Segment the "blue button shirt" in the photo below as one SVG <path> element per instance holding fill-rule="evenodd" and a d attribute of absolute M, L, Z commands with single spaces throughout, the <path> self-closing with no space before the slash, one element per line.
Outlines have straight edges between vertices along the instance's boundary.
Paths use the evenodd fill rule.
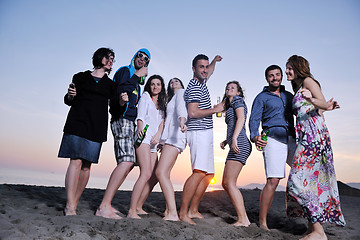
<path fill-rule="evenodd" d="M 256 136 L 260 136 L 258 129 L 261 120 L 263 131 L 269 130 L 269 136 L 283 143 L 287 143 L 289 135 L 295 137 L 294 120 L 292 110 L 292 104 L 293 96 L 290 92 L 286 91 L 284 86 L 280 86 L 280 91 L 281 97 L 269 91 L 268 87 L 264 87 L 263 91 L 257 95 L 253 102 L 251 114 L 249 122 L 250 136 L 251 141 Z"/>

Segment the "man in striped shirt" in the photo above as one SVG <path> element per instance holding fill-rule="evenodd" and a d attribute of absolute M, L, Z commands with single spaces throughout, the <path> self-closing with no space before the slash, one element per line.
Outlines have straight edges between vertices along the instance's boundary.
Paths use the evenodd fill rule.
<path fill-rule="evenodd" d="M 209 58 L 203 54 L 199 54 L 194 59 L 192 63 L 192 68 L 194 75 L 187 87 L 184 96 L 185 101 L 187 105 L 188 115 L 187 128 L 187 142 L 190 148 L 192 168 L 193 170 L 192 174 L 187 180 L 184 185 L 179 216 L 181 220 L 192 224 L 196 223 L 190 218 L 204 218 L 199 212 L 198 207 L 201 199 L 210 181 L 214 175 L 213 131 L 213 125 L 212 114 L 223 111 L 224 107 L 222 103 L 216 105 L 212 108 L 208 89 L 206 83 L 214 71 L 216 62 L 221 61 L 222 57 L 217 55 L 209 65 Z M 188 208 L 191 201 L 190 209 Z"/>

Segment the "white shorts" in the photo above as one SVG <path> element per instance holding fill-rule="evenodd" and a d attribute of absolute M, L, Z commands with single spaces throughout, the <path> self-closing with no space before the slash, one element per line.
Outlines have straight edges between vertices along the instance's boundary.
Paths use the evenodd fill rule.
<path fill-rule="evenodd" d="M 152 153 L 155 152 L 157 152 L 157 144 L 151 144 L 150 142 L 153 136 L 147 135 L 145 135 L 145 139 L 144 137 L 142 144 L 143 143 L 150 145 L 150 149 Z"/>
<path fill-rule="evenodd" d="M 213 136 L 213 129 L 207 129 L 205 130 L 187 131 L 186 134 L 187 138 L 187 142 L 190 148 L 191 160 L 193 170 L 199 170 L 207 173 L 208 174 L 214 174 L 214 159 Z"/>
<path fill-rule="evenodd" d="M 175 138 L 170 138 L 166 140 L 164 144 L 172 145 L 173 146 L 177 148 L 180 154 L 185 148 L 186 146 L 186 139 L 184 138 L 179 139 Z"/>
<path fill-rule="evenodd" d="M 295 152 L 296 148 L 295 138 L 291 137 L 288 138 L 288 143 L 286 144 L 278 141 L 273 138 L 268 137 L 267 144 L 263 149 L 263 153 L 264 161 L 266 176 L 268 178 L 278 178 L 280 179 L 285 177 L 285 168 L 287 162 L 290 167 L 291 166 Z"/>

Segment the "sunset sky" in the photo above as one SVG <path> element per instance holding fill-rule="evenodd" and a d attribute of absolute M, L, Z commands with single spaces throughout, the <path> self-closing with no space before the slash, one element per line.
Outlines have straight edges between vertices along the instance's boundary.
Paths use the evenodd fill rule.
<path fill-rule="evenodd" d="M 355 0 L 287 1 L 283 0 L 269 1 L 264 0 L 250 1 L 217 1 L 213 0 L 199 1 L 120 1 L 110 0 L 104 1 L 86 0 L 80 1 L 14 0 L 0 0 L 0 66 L 2 66 L 0 100 L 0 169 L 24 169 L 47 173 L 57 173 L 63 179 L 69 160 L 56 158 L 68 109 L 62 100 L 74 73 L 92 69 L 91 59 L 93 52 L 100 47 L 114 48 L 116 62 L 110 75 L 111 79 L 118 68 L 129 63 L 134 53 L 144 47 L 150 50 L 152 59 L 149 68 L 149 75 L 160 74 L 167 82 L 173 77 L 179 77 L 186 86 L 192 77 L 191 62 L 195 55 L 203 53 L 212 58 L 219 53 L 224 60 L 217 64 L 215 71 L 207 85 L 214 105 L 218 96 L 223 96 L 227 81 L 238 80 L 245 90 L 246 102 L 250 111 L 254 98 L 266 84 L 263 72 L 268 65 L 276 64 L 285 69 L 286 60 L 293 54 L 301 55 L 309 61 L 313 75 L 321 84 L 326 100 L 334 96 L 342 108 L 325 114 L 332 140 L 337 178 L 344 182 L 359 182 L 360 156 L 358 149 L 360 145 L 359 129 L 360 115 L 359 111 L 360 23 L 360 2 Z M 239 187 L 250 183 L 265 183 L 265 177 L 262 154 L 254 149 L 238 180 Z M 108 140 L 103 146 L 99 163 L 92 168 L 92 177 L 108 178 L 116 163 L 113 151 L 113 137 L 109 130 Z M 226 125 L 223 118 L 214 118 L 214 130 L 216 179 L 220 184 L 227 151 L 220 150 L 219 143 L 225 139 Z M 188 147 L 181 155 L 173 170 L 172 177 L 174 183 L 182 185 L 191 172 Z M 135 169 L 126 181 L 134 181 L 137 177 L 139 169 Z M 282 82 L 288 90 L 293 92 L 285 77 Z"/>

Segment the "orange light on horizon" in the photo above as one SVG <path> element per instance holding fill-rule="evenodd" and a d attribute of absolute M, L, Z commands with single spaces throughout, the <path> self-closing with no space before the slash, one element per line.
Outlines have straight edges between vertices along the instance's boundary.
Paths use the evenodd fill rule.
<path fill-rule="evenodd" d="M 216 181 L 213 177 L 210 182 L 210 184 L 215 184 L 216 182 Z"/>

